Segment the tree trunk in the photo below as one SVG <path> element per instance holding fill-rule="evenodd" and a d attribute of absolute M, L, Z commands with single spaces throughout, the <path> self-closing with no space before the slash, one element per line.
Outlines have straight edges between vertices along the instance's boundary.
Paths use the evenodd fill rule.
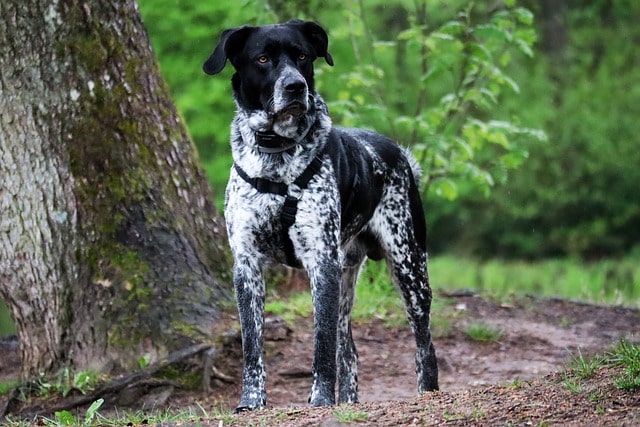
<path fill-rule="evenodd" d="M 566 0 L 543 0 L 541 3 L 541 10 L 543 29 L 542 45 L 545 52 L 554 60 L 560 60 L 564 54 L 567 46 L 568 40 L 567 7 Z"/>
<path fill-rule="evenodd" d="M 196 154 L 160 74 L 134 0 L 1 0 L 0 13 L 0 296 L 9 305 L 21 343 L 23 377 L 29 377 L 66 367 L 104 371 L 133 367 L 143 355 L 155 356 L 210 336 L 221 306 L 231 299 L 226 275 L 230 263 L 222 222 L 214 209 L 208 184 L 196 162 Z"/>

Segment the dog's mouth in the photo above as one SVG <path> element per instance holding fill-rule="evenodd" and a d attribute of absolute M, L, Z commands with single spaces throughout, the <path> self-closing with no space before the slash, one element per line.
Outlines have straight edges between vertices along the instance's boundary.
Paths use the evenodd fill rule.
<path fill-rule="evenodd" d="M 303 116 L 307 112 L 308 108 L 305 104 L 299 101 L 294 101 L 285 107 L 274 114 L 275 119 L 279 121 L 297 119 Z"/>

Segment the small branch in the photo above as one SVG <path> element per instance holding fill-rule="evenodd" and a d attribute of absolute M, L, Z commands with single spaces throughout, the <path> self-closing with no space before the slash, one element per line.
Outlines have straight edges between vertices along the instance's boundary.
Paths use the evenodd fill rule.
<path fill-rule="evenodd" d="M 22 418 L 32 419 L 37 416 L 58 411 L 67 410 L 88 404 L 104 396 L 118 393 L 123 389 L 129 386 L 145 381 L 164 368 L 205 351 L 210 351 L 213 347 L 209 344 L 197 344 L 170 354 L 158 361 L 141 370 L 127 374 L 119 378 L 113 380 L 99 387 L 91 393 L 73 398 L 47 408 L 43 408 L 42 405 L 35 405 L 21 409 L 16 415 Z M 16 388 L 0 414 L 0 418 L 4 418 L 9 412 L 10 403 L 15 400 L 15 396 L 18 390 Z"/>

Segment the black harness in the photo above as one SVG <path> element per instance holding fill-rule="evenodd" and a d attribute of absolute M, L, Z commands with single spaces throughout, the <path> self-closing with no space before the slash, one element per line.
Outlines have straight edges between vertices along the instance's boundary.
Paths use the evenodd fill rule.
<path fill-rule="evenodd" d="M 300 264 L 295 254 L 292 242 L 288 234 L 289 229 L 295 222 L 298 202 L 311 179 L 319 172 L 322 166 L 322 157 L 325 152 L 321 152 L 315 157 L 298 178 L 290 185 L 280 182 L 276 182 L 263 178 L 252 178 L 236 164 L 233 165 L 236 171 L 241 178 L 252 186 L 259 192 L 279 195 L 285 198 L 280 217 L 282 224 L 283 244 L 286 258 L 288 265 L 295 266 L 299 266 Z M 267 153 L 276 153 L 288 150 L 295 145 L 295 141 L 280 136 L 273 133 L 267 133 L 261 132 L 256 134 L 256 138 L 261 152 Z M 265 148 L 273 151 L 263 151 Z"/>

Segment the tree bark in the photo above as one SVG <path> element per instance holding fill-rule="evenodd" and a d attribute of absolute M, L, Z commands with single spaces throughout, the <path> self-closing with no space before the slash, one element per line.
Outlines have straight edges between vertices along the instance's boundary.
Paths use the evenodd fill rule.
<path fill-rule="evenodd" d="M 541 2 L 543 31 L 542 43 L 544 51 L 553 58 L 560 58 L 564 53 L 568 42 L 567 5 L 565 0 L 544 0 Z"/>
<path fill-rule="evenodd" d="M 134 0 L 3 0 L 0 6 L 0 295 L 10 308 L 21 343 L 23 377 L 29 377 L 67 367 L 105 371 L 133 367 L 144 354 L 159 357 L 171 350 L 211 336 L 220 308 L 230 300 L 227 273 L 230 263 L 222 222 L 215 211 L 206 179 L 197 164 L 195 151 L 161 77 Z"/>

